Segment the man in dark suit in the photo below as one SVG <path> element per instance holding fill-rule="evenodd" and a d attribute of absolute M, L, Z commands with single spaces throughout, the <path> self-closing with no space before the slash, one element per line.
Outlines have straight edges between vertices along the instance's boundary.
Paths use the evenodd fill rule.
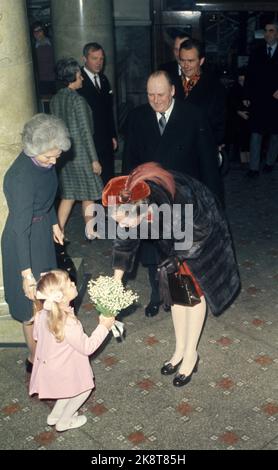
<path fill-rule="evenodd" d="M 109 81 L 102 71 L 104 66 L 105 55 L 102 46 L 97 43 L 92 42 L 85 45 L 83 49 L 83 54 L 85 61 L 85 65 L 82 70 L 83 82 L 82 88 L 78 91 L 86 100 L 92 109 L 94 125 L 94 141 L 97 153 L 102 169 L 102 178 L 104 186 L 114 175 L 114 156 L 113 152 L 117 147 L 116 131 L 115 126 L 113 110 L 113 93 Z"/>
<path fill-rule="evenodd" d="M 217 148 L 209 126 L 199 109 L 188 103 L 174 99 L 175 89 L 168 74 L 164 71 L 157 71 L 150 75 L 147 84 L 147 91 L 149 104 L 143 105 L 133 110 L 130 115 L 124 153 L 124 175 L 140 164 L 152 161 L 160 163 L 165 169 L 178 171 L 191 176 L 206 184 L 216 196 L 222 199 L 222 187 L 217 162 Z M 143 245 L 141 260 L 149 268 L 149 278 L 152 290 L 150 302 L 145 311 L 146 316 L 153 316 L 158 313 L 159 307 L 158 283 L 155 279 L 157 265 L 160 261 L 158 253 L 154 249 L 151 241 L 146 241 Z"/>
<path fill-rule="evenodd" d="M 266 163 L 263 172 L 272 172 L 278 153 L 278 23 L 274 22 L 269 22 L 265 27 L 264 33 L 265 43 L 261 46 L 250 56 L 245 83 L 245 91 L 246 99 L 243 104 L 250 106 L 250 125 L 251 129 L 250 152 L 250 169 L 246 176 L 253 177 L 259 176 L 261 149 L 262 139 L 264 134 L 268 134 L 270 138 L 268 148 L 266 159 Z"/>
<path fill-rule="evenodd" d="M 181 43 L 186 40 L 191 38 L 186 34 L 180 33 L 174 38 L 173 49 L 174 60 L 160 65 L 158 68 L 160 70 L 165 70 L 170 77 L 172 82 L 175 87 L 175 98 L 184 99 L 184 93 L 182 81 L 182 74 L 181 67 L 179 61 L 179 52 Z"/>
<path fill-rule="evenodd" d="M 204 68 L 205 58 L 203 46 L 201 42 L 195 39 L 190 39 L 181 43 L 180 47 L 179 56 L 183 79 L 184 97 L 186 101 L 197 106 L 203 111 L 207 118 L 217 145 L 220 149 L 223 147 L 225 135 L 226 111 L 226 92 L 224 87 L 215 75 Z"/>

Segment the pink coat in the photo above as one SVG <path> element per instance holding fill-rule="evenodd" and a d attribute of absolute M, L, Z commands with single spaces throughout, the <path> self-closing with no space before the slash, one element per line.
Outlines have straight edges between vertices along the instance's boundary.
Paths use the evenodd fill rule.
<path fill-rule="evenodd" d="M 35 317 L 33 337 L 37 342 L 35 358 L 30 382 L 29 393 L 31 395 L 37 393 L 41 399 L 46 398 L 52 399 L 73 397 L 87 390 L 94 388 L 93 372 L 90 365 L 89 356 L 101 345 L 108 333 L 107 328 L 103 325 L 98 325 L 89 338 L 84 332 L 83 328 L 79 320 L 74 317 L 68 317 L 65 326 L 65 338 L 61 343 L 57 342 L 53 334 L 48 330 L 47 323 L 47 311 L 43 310 Z"/>

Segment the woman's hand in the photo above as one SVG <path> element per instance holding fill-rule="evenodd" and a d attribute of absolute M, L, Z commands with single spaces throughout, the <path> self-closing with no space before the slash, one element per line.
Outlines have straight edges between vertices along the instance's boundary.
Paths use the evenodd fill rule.
<path fill-rule="evenodd" d="M 115 280 L 119 280 L 121 281 L 123 277 L 124 273 L 124 271 L 120 269 L 115 269 L 114 272 L 114 278 Z"/>
<path fill-rule="evenodd" d="M 35 300 L 36 288 L 36 281 L 34 277 L 30 277 L 32 276 L 30 275 L 27 277 L 29 278 L 23 277 L 22 286 L 22 288 L 26 297 L 31 300 Z"/>
<path fill-rule="evenodd" d="M 53 230 L 53 238 L 55 242 L 61 245 L 64 245 L 64 234 L 61 230 L 58 224 L 56 224 L 52 226 Z"/>
<path fill-rule="evenodd" d="M 99 318 L 99 323 L 103 325 L 110 331 L 115 322 L 115 317 L 106 317 L 102 315 L 100 315 Z"/>
<path fill-rule="evenodd" d="M 92 164 L 93 173 L 95 173 L 95 174 L 100 176 L 102 172 L 102 168 L 99 162 L 97 161 L 93 161 Z"/>

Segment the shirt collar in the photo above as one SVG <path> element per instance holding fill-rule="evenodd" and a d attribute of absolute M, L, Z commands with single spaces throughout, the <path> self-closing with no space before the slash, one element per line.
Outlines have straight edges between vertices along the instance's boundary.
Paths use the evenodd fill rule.
<path fill-rule="evenodd" d="M 94 81 L 95 74 L 98 78 L 99 76 L 99 74 L 95 73 L 93 73 L 84 66 L 84 70 L 87 74 L 91 80 L 92 81 Z"/>
<path fill-rule="evenodd" d="M 172 102 L 170 106 L 165 112 L 166 123 L 167 122 L 168 122 L 170 116 L 174 106 L 175 99 L 173 97 Z M 156 115 L 158 122 L 161 117 L 161 113 L 157 112 L 156 111 Z"/>

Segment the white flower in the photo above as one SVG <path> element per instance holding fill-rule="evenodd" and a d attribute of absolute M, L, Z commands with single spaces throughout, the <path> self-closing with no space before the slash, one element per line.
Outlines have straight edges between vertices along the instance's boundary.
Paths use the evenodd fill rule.
<path fill-rule="evenodd" d="M 100 276 L 95 280 L 91 280 L 88 284 L 88 293 L 91 300 L 96 306 L 97 310 L 104 315 L 109 316 L 116 316 L 121 310 L 126 308 L 134 302 L 138 300 L 138 295 L 130 290 L 126 290 L 123 285 L 121 281 L 108 276 Z"/>

